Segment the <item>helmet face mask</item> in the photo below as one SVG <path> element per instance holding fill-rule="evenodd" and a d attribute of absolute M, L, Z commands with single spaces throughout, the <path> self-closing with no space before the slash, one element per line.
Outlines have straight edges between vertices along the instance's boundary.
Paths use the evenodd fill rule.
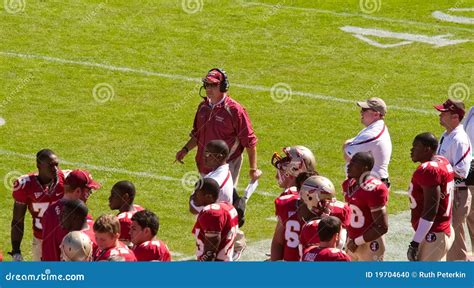
<path fill-rule="evenodd" d="M 295 146 L 291 147 L 286 147 L 282 149 L 285 154 L 284 158 L 276 152 L 273 154 L 271 162 L 274 167 L 278 170 L 282 170 L 282 171 L 290 176 L 296 177 L 299 173 L 309 171 L 315 171 L 315 159 L 313 153 L 307 148 L 303 146 Z"/>
<path fill-rule="evenodd" d="M 321 176 L 310 176 L 302 185 L 300 191 L 300 196 L 303 201 L 307 206 L 310 211 L 318 216 L 330 215 L 331 211 L 330 203 L 335 200 L 335 189 L 333 184 L 328 178 Z"/>
<path fill-rule="evenodd" d="M 61 261 L 91 261 L 92 259 L 93 246 L 92 242 L 88 236 L 83 233 L 79 231 L 72 231 L 65 236 L 60 246 L 61 254 Z"/>

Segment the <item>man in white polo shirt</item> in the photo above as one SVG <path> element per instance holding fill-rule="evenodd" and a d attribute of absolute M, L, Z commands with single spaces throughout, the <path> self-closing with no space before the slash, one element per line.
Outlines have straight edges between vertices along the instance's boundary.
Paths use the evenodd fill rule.
<path fill-rule="evenodd" d="M 469 137 L 471 144 L 471 149 L 474 142 L 474 106 L 472 106 L 469 111 L 467 116 L 464 119 L 463 127 L 465 131 Z M 471 252 L 474 252 L 474 202 L 471 198 L 471 203 L 470 212 L 466 219 L 468 229 L 471 241 Z M 465 181 L 471 194 L 471 197 L 474 193 L 474 158 L 471 162 L 471 167 L 470 172 L 468 176 Z M 471 155 L 474 155 L 474 151 L 471 151 Z"/>
<path fill-rule="evenodd" d="M 437 154 L 446 157 L 454 169 L 455 184 L 454 191 L 454 198 L 452 210 L 452 222 L 455 234 L 455 239 L 453 244 L 447 255 L 447 261 L 466 261 L 468 256 L 463 225 L 469 212 L 471 204 L 471 194 L 465 183 L 464 179 L 468 176 L 472 159 L 471 152 L 471 146 L 469 138 L 462 126 L 461 122 L 465 114 L 464 102 L 455 100 L 449 99 L 442 104 L 433 106 L 440 112 L 439 116 L 441 126 L 446 128 L 440 139 Z"/>
<path fill-rule="evenodd" d="M 213 171 L 207 174 L 202 178 L 212 178 L 220 185 L 220 189 L 217 202 L 225 202 L 233 204 L 233 194 L 234 190 L 232 176 L 227 161 L 229 154 L 229 149 L 225 141 L 221 140 L 212 140 L 205 145 L 203 163 Z M 196 206 L 194 203 L 194 192 L 189 201 L 189 206 L 191 213 L 197 214 L 205 207 L 201 206 Z M 201 184 L 201 181 L 197 182 Z"/>
<path fill-rule="evenodd" d="M 384 119 L 387 109 L 385 102 L 381 99 L 376 97 L 373 97 L 363 102 L 357 102 L 357 104 L 361 109 L 361 121 L 366 127 L 355 137 L 347 140 L 343 145 L 344 157 L 347 164 L 355 154 L 359 152 L 371 152 L 375 161 L 374 166 L 371 172 L 390 188 L 388 169 L 392 151 L 392 145 L 390 135 L 388 129 L 385 124 Z"/>

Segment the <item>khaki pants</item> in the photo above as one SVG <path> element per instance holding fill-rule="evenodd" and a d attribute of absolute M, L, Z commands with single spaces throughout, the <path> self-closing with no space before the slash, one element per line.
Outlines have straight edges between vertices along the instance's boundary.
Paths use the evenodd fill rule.
<path fill-rule="evenodd" d="M 448 251 L 452 246 L 455 237 L 453 228 L 450 226 L 451 232 L 449 236 L 443 232 L 428 233 L 424 240 L 420 244 L 419 248 L 418 261 L 446 261 L 446 256 Z"/>
<path fill-rule="evenodd" d="M 358 247 L 355 252 L 351 252 L 346 248 L 347 254 L 351 257 L 352 261 L 383 261 L 385 249 L 384 237 L 383 236 L 373 241 L 371 241 L 359 246 Z"/>
<path fill-rule="evenodd" d="M 465 187 L 459 187 L 454 189 L 454 198 L 452 212 L 452 225 L 454 229 L 454 235 L 455 237 L 454 242 L 451 248 L 447 254 L 447 261 L 466 261 L 468 256 L 467 251 L 466 238 L 464 229 L 463 225 L 466 221 L 466 219 L 469 214 L 471 206 L 471 194 L 469 190 Z"/>
<path fill-rule="evenodd" d="M 242 164 L 242 153 L 240 156 L 228 163 L 229 165 L 229 169 L 231 173 L 233 181 L 234 187 L 235 189 L 237 186 L 238 182 L 241 168 Z"/>
<path fill-rule="evenodd" d="M 468 187 L 471 194 L 471 204 L 470 211 L 466 219 L 468 230 L 470 236 L 471 244 L 471 253 L 474 253 L 474 200 L 472 199 L 472 195 L 474 195 L 474 186 L 470 186 Z"/>
<path fill-rule="evenodd" d="M 42 240 L 37 238 L 33 236 L 32 245 L 32 261 L 41 261 L 42 253 Z"/>

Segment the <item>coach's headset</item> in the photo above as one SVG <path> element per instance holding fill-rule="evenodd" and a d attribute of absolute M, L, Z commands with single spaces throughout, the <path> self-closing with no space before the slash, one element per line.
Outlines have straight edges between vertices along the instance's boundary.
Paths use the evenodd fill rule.
<path fill-rule="evenodd" d="M 222 76 L 223 78 L 221 82 L 220 80 L 219 87 L 220 92 L 227 92 L 229 88 L 230 84 L 228 80 L 226 72 L 223 69 L 219 68 L 212 68 L 207 72 L 206 77 L 210 72 L 215 71 L 219 72 Z M 206 98 L 206 96 L 203 96 L 201 92 L 204 88 L 204 83 L 206 78 L 205 78 L 202 80 L 203 84 L 199 90 L 199 94 L 202 98 Z"/>

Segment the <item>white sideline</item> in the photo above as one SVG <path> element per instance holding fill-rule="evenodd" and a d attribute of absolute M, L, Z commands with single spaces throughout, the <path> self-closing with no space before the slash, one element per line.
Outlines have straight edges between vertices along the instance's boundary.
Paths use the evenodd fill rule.
<path fill-rule="evenodd" d="M 114 71 L 129 73 L 133 73 L 176 80 L 177 79 L 192 82 L 200 82 L 202 78 L 196 78 L 175 74 L 171 74 L 149 71 L 142 69 L 138 69 L 127 67 L 113 66 L 113 65 L 97 63 L 86 61 L 78 61 L 40 55 L 27 54 L 12 52 L 0 51 L 0 55 L 8 57 L 12 57 L 28 59 L 35 59 L 58 63 L 64 64 L 77 65 L 89 67 L 94 67 Z M 313 93 L 300 91 L 290 91 L 289 99 L 293 95 L 305 97 L 320 100 L 325 100 L 343 103 L 355 104 L 356 100 L 350 100 L 327 95 Z M 420 109 L 408 107 L 392 105 L 388 105 L 388 109 L 399 110 L 409 112 L 413 112 L 430 115 L 438 115 L 434 109 Z M 232 86 L 255 91 L 272 92 L 272 87 L 268 87 L 256 85 L 251 85 L 232 83 Z"/>
<path fill-rule="evenodd" d="M 339 12 L 328 10 L 313 8 L 297 7 L 293 6 L 281 5 L 279 4 L 275 5 L 257 2 L 243 2 L 242 6 L 261 6 L 274 9 L 279 8 L 295 10 L 325 14 L 343 17 L 359 17 L 370 20 L 385 22 L 397 23 L 418 26 L 423 26 L 433 28 L 433 27 L 440 28 L 457 30 L 462 31 L 473 32 L 474 29 L 470 28 L 458 27 L 454 26 L 442 25 L 434 23 L 422 22 L 412 20 L 400 19 L 388 18 L 390 17 L 373 16 L 368 14 L 359 13 Z M 464 8 L 460 11 L 472 11 L 470 10 L 463 10 L 466 9 L 473 9 L 471 8 Z"/>

